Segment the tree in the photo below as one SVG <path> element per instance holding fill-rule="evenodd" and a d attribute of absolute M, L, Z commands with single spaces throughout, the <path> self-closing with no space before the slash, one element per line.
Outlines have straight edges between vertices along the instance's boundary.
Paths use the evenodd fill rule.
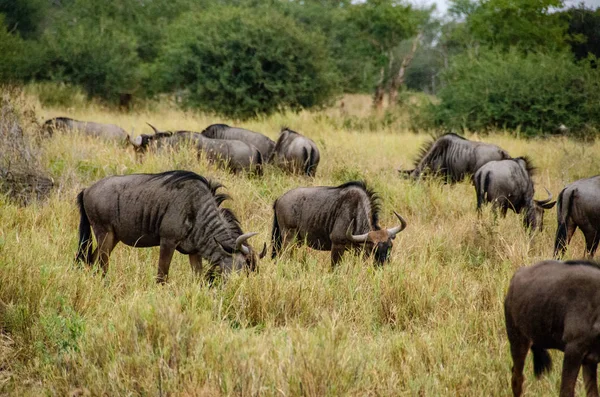
<path fill-rule="evenodd" d="M 585 59 L 590 54 L 600 58 L 600 6 L 595 10 L 588 8 L 582 3 L 577 7 L 573 7 L 563 13 L 568 20 L 568 33 L 570 37 L 569 43 L 572 51 L 577 60 Z"/>
<path fill-rule="evenodd" d="M 156 74 L 162 83 L 162 91 L 182 90 L 186 91 L 185 104 L 231 117 L 243 119 L 284 109 L 298 110 L 327 104 L 337 92 L 337 78 L 326 48 L 324 38 L 319 34 L 302 30 L 294 20 L 272 9 L 264 8 L 249 9 L 224 6 L 218 6 L 201 13 L 193 12 L 187 13 L 177 20 L 168 28 L 162 53 L 157 64 Z"/>

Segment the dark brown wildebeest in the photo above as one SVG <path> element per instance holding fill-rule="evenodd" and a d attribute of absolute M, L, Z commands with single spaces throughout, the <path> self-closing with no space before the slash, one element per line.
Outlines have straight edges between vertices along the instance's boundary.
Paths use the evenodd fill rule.
<path fill-rule="evenodd" d="M 78 196 L 80 215 L 78 259 L 92 265 L 98 258 L 103 272 L 107 273 L 109 256 L 118 242 L 134 247 L 147 247 L 160 246 L 157 281 L 166 282 L 172 257 L 175 250 L 188 255 L 193 270 L 199 274 L 202 270 L 202 258 L 208 260 L 211 265 L 225 273 L 245 268 L 251 270 L 256 269 L 256 257 L 252 247 L 245 241 L 257 233 L 243 233 L 234 213 L 219 206 L 229 196 L 215 193 L 222 186 L 190 171 L 171 171 L 158 174 L 137 174 L 107 177 L 84 189 Z M 91 228 L 96 236 L 98 247 L 92 253 Z M 267 252 L 264 246 L 261 259 Z"/>
<path fill-rule="evenodd" d="M 531 177 L 534 169 L 528 158 L 523 157 L 518 158 L 488 162 L 478 169 L 473 178 L 477 199 L 477 210 L 480 211 L 483 202 L 491 202 L 494 210 L 500 209 L 503 218 L 509 208 L 519 215 L 524 208 L 525 214 L 523 221 L 525 227 L 534 230 L 542 230 L 544 210 L 552 208 L 556 202 L 552 201 L 552 195 L 548 192 L 549 197 L 544 200 L 534 200 L 534 185 Z"/>
<path fill-rule="evenodd" d="M 490 161 L 497 160 L 502 160 L 511 158 L 507 152 L 496 145 L 487 143 L 471 141 L 453 133 L 447 133 L 432 141 L 426 144 L 421 148 L 420 153 L 415 163 L 415 169 L 411 170 L 400 170 L 399 173 L 408 175 L 412 179 L 416 179 L 428 173 L 443 176 L 447 182 L 452 183 L 458 182 L 462 180 L 467 176 L 472 176 L 481 166 Z"/>
<path fill-rule="evenodd" d="M 47 120 L 43 125 L 43 127 L 51 136 L 55 130 L 72 131 L 78 131 L 84 135 L 112 140 L 125 141 L 129 135 L 119 126 L 112 124 L 105 124 L 101 123 L 80 121 L 64 117 L 58 117 Z"/>
<path fill-rule="evenodd" d="M 272 257 L 275 258 L 285 245 L 295 238 L 313 248 L 320 250 L 331 250 L 332 267 L 337 264 L 346 250 L 352 247 L 365 250 L 369 254 L 373 254 L 377 264 L 381 265 L 388 260 L 392 245 L 392 239 L 407 226 L 405 220 L 394 211 L 402 225 L 382 230 L 378 224 L 379 212 L 379 203 L 375 194 L 367 188 L 364 182 L 349 182 L 337 187 L 307 187 L 292 189 L 277 199 L 274 204 L 274 217 L 272 233 L 272 242 L 273 246 Z"/>
<path fill-rule="evenodd" d="M 552 361 L 546 349 L 557 349 L 564 352 L 560 397 L 574 397 L 574 389 L 579 371 L 582 366 L 585 386 L 587 396 L 598 396 L 597 381 L 597 364 L 600 359 L 600 281 L 600 269 L 595 263 L 586 261 L 570 261 L 564 262 L 547 260 L 528 267 L 518 269 L 512 279 L 504 303 L 506 327 L 513 362 L 512 373 L 512 390 L 515 397 L 522 395 L 523 370 L 528 349 L 532 349 L 534 372 L 537 378 L 550 369 Z"/>
<path fill-rule="evenodd" d="M 133 146 L 138 153 L 144 153 L 150 148 L 159 149 L 168 148 L 175 149 L 185 144 L 193 145 L 199 153 L 204 153 L 209 161 L 225 167 L 235 173 L 242 171 L 255 171 L 258 175 L 262 175 L 263 161 L 262 155 L 256 147 L 237 140 L 225 140 L 209 138 L 199 133 L 187 131 L 165 132 L 158 131 L 154 126 L 148 124 L 154 131 L 155 135 L 148 135 L 144 134 L 139 136 L 134 139 L 129 139 L 129 143 Z"/>
<path fill-rule="evenodd" d="M 261 152 L 263 160 L 270 161 L 275 146 L 275 142 L 263 134 L 241 128 L 233 127 L 223 124 L 212 124 L 201 132 L 206 137 L 215 139 L 238 140 L 254 146 Z"/>
<path fill-rule="evenodd" d="M 558 197 L 557 214 L 558 225 L 556 234 L 554 256 L 559 257 L 563 255 L 574 233 L 579 226 L 585 236 L 586 246 L 586 253 L 590 258 L 593 257 L 600 241 L 600 176 L 592 177 L 578 180 L 568 185 L 560 192 Z"/>
<path fill-rule="evenodd" d="M 320 160 L 320 156 L 319 151 L 315 143 L 310 139 L 288 128 L 284 127 L 281 131 L 273 152 L 274 162 L 283 168 L 294 173 L 299 172 L 314 177 Z"/>

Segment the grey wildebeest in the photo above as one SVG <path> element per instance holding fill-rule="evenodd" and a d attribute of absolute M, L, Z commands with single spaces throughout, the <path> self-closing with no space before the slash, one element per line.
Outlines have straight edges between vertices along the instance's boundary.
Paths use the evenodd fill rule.
<path fill-rule="evenodd" d="M 410 178 L 416 179 L 428 173 L 436 175 L 441 175 L 450 183 L 458 182 L 462 180 L 467 176 L 472 176 L 481 166 L 490 161 L 509 159 L 510 155 L 504 150 L 496 145 L 487 143 L 471 141 L 453 133 L 447 133 L 425 144 L 421 149 L 413 170 L 400 170 L 400 173 L 409 175 Z"/>
<path fill-rule="evenodd" d="M 518 269 L 512 279 L 504 303 L 506 328 L 513 362 L 512 373 L 512 390 L 515 397 L 522 395 L 523 370 L 527 353 L 532 349 L 534 373 L 538 377 L 551 368 L 551 359 L 546 349 L 557 349 L 564 352 L 560 397 L 574 397 L 574 390 L 580 367 L 583 367 L 583 376 L 587 396 L 598 396 L 597 381 L 597 364 L 600 358 L 600 269 L 595 263 L 586 261 L 570 261 L 564 262 L 549 260 Z"/>
<path fill-rule="evenodd" d="M 47 131 L 49 135 L 52 135 L 55 130 L 72 131 L 78 131 L 84 135 L 112 140 L 124 141 L 129 137 L 125 130 L 118 126 L 113 124 L 107 124 L 92 122 L 80 121 L 64 117 L 57 117 L 48 120 L 43 124 L 43 128 Z"/>
<path fill-rule="evenodd" d="M 253 271 L 256 267 L 256 255 L 247 240 L 257 233 L 243 233 L 233 212 L 219 206 L 229 196 L 215 193 L 222 186 L 190 171 L 171 171 L 157 174 L 137 174 L 107 177 L 80 192 L 78 199 L 80 214 L 78 259 L 92 266 L 98 259 L 103 273 L 107 273 L 109 256 L 118 242 L 135 247 L 147 247 L 160 246 L 157 281 L 165 283 L 174 251 L 188 255 L 192 269 L 197 273 L 202 272 L 202 258 L 206 259 L 214 269 L 226 273 L 245 268 Z M 91 229 L 99 246 L 92 252 Z M 260 256 L 265 256 L 266 244 Z"/>
<path fill-rule="evenodd" d="M 548 191 L 549 197 L 544 200 L 534 200 L 534 185 L 531 177 L 534 169 L 527 157 L 518 158 L 488 162 L 478 169 L 473 178 L 477 199 L 477 210 L 480 211 L 483 202 L 491 202 L 494 210 L 500 209 L 501 215 L 505 216 L 509 208 L 519 215 L 525 209 L 523 221 L 525 227 L 534 230 L 541 230 L 543 226 L 543 220 L 544 210 L 552 208 L 556 202 L 552 201 L 552 196 Z"/>
<path fill-rule="evenodd" d="M 556 234 L 554 256 L 558 257 L 563 255 L 574 233 L 579 226 L 585 236 L 586 248 L 586 252 L 589 257 L 593 257 L 600 241 L 600 175 L 592 177 L 578 180 L 568 185 L 560 192 L 558 197 L 557 214 L 558 225 Z"/>
<path fill-rule="evenodd" d="M 273 152 L 274 162 L 283 168 L 295 173 L 298 172 L 314 177 L 320 160 L 320 156 L 319 151 L 314 141 L 286 127 L 284 127 L 281 131 Z"/>
<path fill-rule="evenodd" d="M 138 153 L 144 153 L 151 147 L 159 150 L 165 148 L 170 148 L 174 149 L 187 144 L 195 147 L 199 154 L 204 153 L 209 161 L 225 167 L 235 173 L 242 171 L 256 171 L 257 175 L 262 175 L 263 159 L 262 155 L 259 150 L 255 147 L 238 140 L 225 140 L 209 138 L 199 133 L 187 131 L 165 132 L 158 131 L 155 127 L 149 124 L 156 134 L 148 135 L 144 134 L 139 136 L 134 139 L 129 139 L 129 143 L 133 146 Z"/>
<path fill-rule="evenodd" d="M 270 161 L 275 146 L 275 142 L 263 134 L 241 128 L 233 127 L 223 124 L 214 124 L 201 131 L 203 135 L 209 138 L 217 139 L 238 140 L 254 146 L 261 152 L 262 156 L 265 161 Z"/>
<path fill-rule="evenodd" d="M 309 247 L 320 250 L 331 250 L 331 262 L 334 267 L 348 248 L 364 249 L 369 254 L 373 254 L 377 264 L 382 264 L 388 260 L 394 237 L 406 227 L 406 221 L 394 211 L 401 224 L 389 229 L 381 229 L 378 223 L 379 213 L 379 201 L 375 194 L 367 188 L 364 182 L 349 182 L 336 187 L 303 187 L 290 190 L 276 200 L 274 204 L 274 218 L 272 231 L 273 259 L 283 250 L 284 245 L 296 238 L 301 242 L 305 241 Z"/>

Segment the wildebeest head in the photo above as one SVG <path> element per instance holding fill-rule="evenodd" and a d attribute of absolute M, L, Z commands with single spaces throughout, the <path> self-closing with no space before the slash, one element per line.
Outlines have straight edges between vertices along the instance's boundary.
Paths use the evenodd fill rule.
<path fill-rule="evenodd" d="M 241 234 L 235 241 L 235 247 L 227 247 L 215 240 L 223 252 L 227 254 L 229 259 L 224 259 L 221 268 L 223 272 L 227 273 L 234 271 L 246 270 L 252 272 L 257 270 L 257 256 L 253 248 L 247 242 L 248 239 L 259 233 L 254 232 Z M 266 254 L 266 244 L 265 242 L 262 252 L 258 255 L 258 259 L 262 259 Z"/>
<path fill-rule="evenodd" d="M 359 235 L 353 235 L 352 230 L 354 226 L 354 219 L 351 223 L 346 233 L 347 240 L 357 244 L 363 244 L 366 251 L 367 252 L 372 254 L 377 264 L 382 265 L 388 260 L 393 244 L 392 240 L 395 239 L 396 235 L 406 227 L 406 222 L 395 210 L 394 213 L 401 223 L 400 225 L 388 229 L 372 230 L 366 233 Z"/>
<path fill-rule="evenodd" d="M 544 200 L 533 200 L 533 205 L 528 208 L 525 218 L 525 226 L 529 227 L 533 230 L 542 230 L 543 226 L 543 219 L 545 210 L 553 208 L 557 201 L 552 201 L 553 195 L 545 188 L 548 195 L 548 198 Z"/>
<path fill-rule="evenodd" d="M 144 134 L 140 135 L 133 139 L 128 134 L 127 138 L 127 142 L 132 145 L 135 151 L 141 153 L 145 153 L 148 149 L 151 142 L 162 138 L 172 136 L 173 133 L 170 131 L 158 131 L 154 126 L 149 123 L 147 123 L 154 131 L 153 135 Z"/>

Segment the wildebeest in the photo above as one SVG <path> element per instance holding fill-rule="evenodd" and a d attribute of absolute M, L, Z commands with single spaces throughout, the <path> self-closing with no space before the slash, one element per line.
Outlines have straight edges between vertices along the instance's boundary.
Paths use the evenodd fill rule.
<path fill-rule="evenodd" d="M 364 182 L 353 181 L 336 187 L 304 187 L 290 190 L 276 200 L 274 204 L 274 218 L 272 232 L 273 258 L 277 256 L 285 244 L 290 242 L 295 238 L 313 248 L 320 250 L 331 250 L 331 262 L 333 267 L 337 264 L 346 250 L 352 247 L 365 250 L 369 254 L 373 253 L 376 263 L 381 265 L 388 259 L 394 237 L 406 227 L 406 221 L 394 211 L 401 224 L 389 229 L 381 229 L 378 224 L 379 212 L 379 201 L 374 192 L 367 188 Z"/>
<path fill-rule="evenodd" d="M 239 223 L 233 212 L 219 206 L 229 196 L 215 193 L 222 186 L 190 171 L 171 171 L 157 174 L 137 174 L 107 177 L 80 192 L 78 196 L 80 215 L 78 259 L 92 265 L 98 258 L 103 273 L 107 273 L 109 256 L 118 242 L 135 247 L 147 247 L 160 246 L 157 281 L 166 282 L 172 257 L 175 250 L 188 255 L 192 269 L 197 273 L 201 272 L 203 258 L 209 261 L 212 266 L 224 273 L 245 268 L 253 271 L 256 267 L 256 257 L 252 247 L 245 242 L 256 233 L 243 233 Z M 92 253 L 91 228 L 95 234 L 98 247 Z M 260 256 L 265 256 L 266 244 Z"/>
<path fill-rule="evenodd" d="M 488 162 L 478 169 L 473 178 L 477 199 L 477 210 L 480 211 L 483 202 L 492 202 L 494 210 L 500 209 L 503 217 L 509 208 L 519 215 L 524 208 L 525 214 L 523 219 L 525 227 L 534 230 L 541 230 L 543 226 L 543 220 L 544 210 L 552 208 L 556 202 L 552 201 L 552 196 L 548 191 L 549 197 L 544 200 L 534 200 L 534 185 L 531 177 L 534 168 L 528 158 L 524 157 Z"/>
<path fill-rule="evenodd" d="M 254 146 L 261 152 L 262 156 L 265 161 L 270 161 L 275 146 L 275 142 L 263 134 L 241 128 L 233 127 L 223 124 L 214 124 L 201 131 L 203 135 L 210 138 L 217 139 L 238 140 Z"/>
<path fill-rule="evenodd" d="M 320 160 L 320 156 L 319 151 L 314 141 L 286 127 L 284 127 L 281 131 L 273 152 L 274 162 L 286 169 L 292 172 L 299 172 L 314 177 Z"/>
<path fill-rule="evenodd" d="M 587 256 L 593 257 L 600 240 L 600 175 L 592 177 L 578 180 L 568 185 L 559 193 L 557 209 L 558 226 L 556 234 L 554 256 L 557 257 L 562 256 L 574 233 L 579 226 L 585 236 Z"/>
<path fill-rule="evenodd" d="M 125 130 L 118 126 L 113 124 L 107 124 L 92 122 L 80 121 L 64 117 L 57 117 L 45 121 L 43 125 L 44 130 L 48 132 L 49 136 L 53 134 L 54 130 L 73 131 L 78 131 L 85 135 L 100 138 L 124 141 L 127 139 L 128 135 Z"/>
<path fill-rule="evenodd" d="M 561 397 L 574 396 L 575 383 L 581 366 L 583 366 L 583 376 L 587 396 L 598 396 L 597 381 L 597 365 L 600 359 L 600 269 L 595 263 L 586 261 L 570 261 L 564 262 L 547 260 L 528 267 L 518 269 L 512 279 L 504 303 L 506 329 L 508 336 L 513 363 L 512 372 L 512 390 L 515 397 L 522 395 L 523 370 L 527 353 L 530 348 L 533 354 L 534 374 L 538 377 L 551 368 L 551 359 L 546 349 L 557 349 L 563 351 L 564 355 L 560 393 Z"/>
<path fill-rule="evenodd" d="M 416 179 L 429 172 L 436 175 L 441 175 L 450 183 L 458 182 L 462 180 L 467 176 L 473 175 L 481 166 L 490 161 L 497 160 L 502 160 L 511 158 L 509 154 L 504 150 L 496 145 L 487 143 L 471 141 L 453 133 L 447 133 L 434 140 L 425 144 L 421 149 L 413 170 L 400 170 L 400 173 L 409 175 L 411 179 Z"/>
<path fill-rule="evenodd" d="M 244 170 L 253 171 L 262 176 L 263 158 L 259 150 L 255 147 L 238 140 L 225 140 L 209 138 L 199 133 L 187 131 L 165 132 L 158 131 L 155 127 L 149 124 L 156 134 L 148 135 L 144 134 L 129 140 L 138 152 L 143 153 L 147 151 L 151 146 L 157 149 L 166 148 L 164 147 L 175 148 L 187 144 L 193 145 L 199 153 L 201 152 L 205 153 L 207 159 L 212 162 L 224 166 L 235 173 Z"/>

